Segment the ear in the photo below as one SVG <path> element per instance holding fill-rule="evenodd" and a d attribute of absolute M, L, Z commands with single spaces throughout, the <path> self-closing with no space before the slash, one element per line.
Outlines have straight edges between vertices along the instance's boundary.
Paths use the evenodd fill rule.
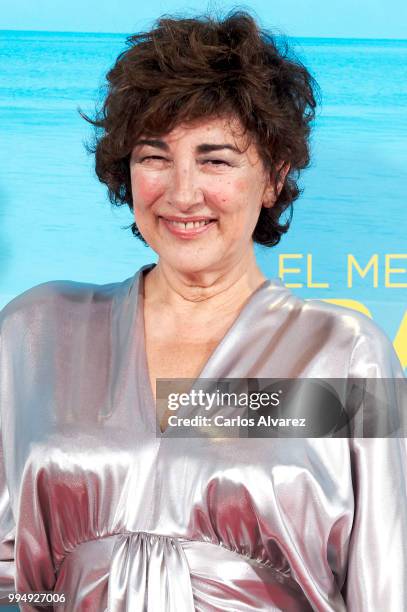
<path fill-rule="evenodd" d="M 287 175 L 290 169 L 290 163 L 282 161 L 276 167 L 275 171 L 279 173 L 279 179 L 277 185 L 277 189 L 274 188 L 274 183 L 272 173 L 270 173 L 269 182 L 266 188 L 264 196 L 263 206 L 266 208 L 270 208 L 274 205 L 277 198 L 280 193 L 285 181 Z"/>

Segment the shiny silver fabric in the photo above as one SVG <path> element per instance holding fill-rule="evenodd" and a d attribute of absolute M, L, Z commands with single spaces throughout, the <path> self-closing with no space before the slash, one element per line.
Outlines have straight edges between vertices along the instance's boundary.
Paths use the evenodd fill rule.
<path fill-rule="evenodd" d="M 157 419 L 146 366 L 143 315 L 143 274 L 148 265 L 124 282 L 100 286 L 63 281 L 46 283 L 30 290 L 9 303 L 1 312 L 1 406 L 3 454 L 1 499 L 1 592 L 8 593 L 15 573 L 16 588 L 23 592 L 54 590 L 67 594 L 64 610 L 79 612 L 193 612 L 311 611 L 404 612 L 407 608 L 407 520 L 405 440 L 394 439 L 175 439 L 168 436 L 156 437 Z M 391 343 L 365 316 L 318 301 L 303 302 L 276 280 L 268 280 L 253 295 L 205 366 L 202 377 L 404 377 Z"/>

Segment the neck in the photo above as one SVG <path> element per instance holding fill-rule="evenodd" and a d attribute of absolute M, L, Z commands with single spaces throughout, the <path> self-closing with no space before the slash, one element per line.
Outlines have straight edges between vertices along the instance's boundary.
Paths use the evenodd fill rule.
<path fill-rule="evenodd" d="M 224 308 L 239 309 L 243 303 L 266 279 L 257 265 L 253 250 L 250 255 L 240 261 L 232 268 L 227 270 L 221 269 L 201 272 L 187 273 L 176 270 L 161 260 L 146 276 L 144 286 L 145 300 L 151 304 L 170 306 L 174 311 L 185 312 L 191 312 Z"/>

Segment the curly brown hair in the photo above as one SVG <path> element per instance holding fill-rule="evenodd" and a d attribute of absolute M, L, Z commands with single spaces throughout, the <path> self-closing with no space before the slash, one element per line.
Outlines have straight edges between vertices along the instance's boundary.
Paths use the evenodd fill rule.
<path fill-rule="evenodd" d="M 262 209 L 252 237 L 255 242 L 269 246 L 277 245 L 282 234 L 288 230 L 292 217 L 292 203 L 301 194 L 297 182 L 300 170 L 308 166 L 310 161 L 309 140 L 311 123 L 315 115 L 317 84 L 309 72 L 290 50 L 286 40 L 261 29 L 248 13 L 239 11 L 219 20 L 207 16 L 195 18 L 160 18 L 153 29 L 127 38 L 127 49 L 121 53 L 107 75 L 107 95 L 93 120 L 79 110 L 82 117 L 96 127 L 94 142 L 87 147 L 95 156 L 95 170 L 100 181 L 107 185 L 110 202 L 116 205 L 126 204 L 133 209 L 130 175 L 130 157 L 134 144 L 141 135 L 157 136 L 167 134 L 178 124 L 209 117 L 232 116 L 237 117 L 256 145 L 263 161 L 277 187 L 281 162 L 290 163 L 290 169 L 273 207 Z M 134 222 L 131 226 L 134 235 L 144 240 Z M 279 219 L 288 208 L 286 223 L 280 224 Z"/>

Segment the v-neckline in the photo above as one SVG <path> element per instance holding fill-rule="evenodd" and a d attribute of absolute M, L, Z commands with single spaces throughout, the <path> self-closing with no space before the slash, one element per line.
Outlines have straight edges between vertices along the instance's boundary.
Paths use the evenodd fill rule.
<path fill-rule="evenodd" d="M 142 384 L 146 391 L 146 397 L 148 404 L 148 409 L 153 411 L 156 430 L 156 434 L 160 437 L 164 437 L 168 429 L 168 425 L 162 431 L 156 408 L 156 402 L 152 388 L 146 350 L 146 336 L 144 310 L 144 290 L 145 272 L 149 271 L 157 265 L 155 263 L 143 266 L 138 272 L 137 301 L 137 319 L 139 322 L 139 333 L 138 344 L 141 360 L 141 370 Z M 238 328 L 242 323 L 244 316 L 257 297 L 267 289 L 275 285 L 276 287 L 285 288 L 280 279 L 267 279 L 254 290 L 243 305 L 234 321 L 229 327 L 222 338 L 213 350 L 199 373 L 194 379 L 195 382 L 201 378 L 210 377 L 214 376 L 208 376 L 212 363 L 228 341 L 230 337 Z"/>

